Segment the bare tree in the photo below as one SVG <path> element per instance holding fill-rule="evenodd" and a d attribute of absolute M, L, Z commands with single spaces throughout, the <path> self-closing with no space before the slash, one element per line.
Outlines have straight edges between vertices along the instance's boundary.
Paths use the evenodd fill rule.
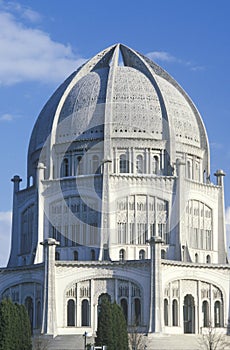
<path fill-rule="evenodd" d="M 136 325 L 132 325 L 134 326 L 129 327 L 129 331 L 128 335 L 129 341 L 129 349 L 132 350 L 146 350 L 147 348 L 146 341 L 146 337 L 143 333 L 139 333 L 138 331 L 138 327 Z"/>
<path fill-rule="evenodd" d="M 203 330 L 203 334 L 201 336 L 198 341 L 201 348 L 201 349 L 210 350 L 228 350 L 230 347 L 230 342 L 227 335 L 220 332 L 220 330 L 210 325 L 209 326 L 208 328 Z"/>
<path fill-rule="evenodd" d="M 50 340 L 43 336 L 35 336 L 33 339 L 33 350 L 48 350 L 49 341 Z"/>

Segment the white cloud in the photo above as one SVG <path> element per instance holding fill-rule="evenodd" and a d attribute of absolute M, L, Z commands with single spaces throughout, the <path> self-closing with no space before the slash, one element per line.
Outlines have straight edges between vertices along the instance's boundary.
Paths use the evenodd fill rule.
<path fill-rule="evenodd" d="M 8 12 L 0 12 L 0 45 L 1 49 L 0 62 L 0 85 L 8 85 L 26 81 L 55 82 L 60 82 L 65 78 L 85 61 L 85 59 L 75 55 L 70 45 L 65 45 L 61 43 L 53 41 L 47 33 L 37 29 L 31 28 L 16 20 L 14 16 Z"/>
<path fill-rule="evenodd" d="M 205 67 L 203 66 L 192 66 L 190 69 L 195 72 L 197 71 L 201 71 L 205 70 Z"/>
<path fill-rule="evenodd" d="M 223 144 L 215 142 L 211 142 L 210 145 L 211 148 L 215 150 L 219 150 L 223 148 Z"/>
<path fill-rule="evenodd" d="M 14 119 L 12 115 L 7 113 L 5 115 L 4 113 L 1 117 L 0 115 L 0 121 L 3 122 L 9 122 L 13 120 Z"/>
<path fill-rule="evenodd" d="M 197 71 L 201 71 L 205 69 L 205 67 L 204 66 L 196 65 L 193 62 L 189 61 L 185 61 L 170 54 L 170 53 L 163 51 L 154 51 L 146 54 L 147 57 L 154 61 L 161 62 L 172 62 L 180 64 L 186 66 L 192 71 L 196 72 Z"/>
<path fill-rule="evenodd" d="M 176 62 L 181 61 L 167 52 L 163 51 L 154 51 L 146 54 L 147 57 L 154 61 L 156 60 L 157 61 L 172 62 Z"/>
<path fill-rule="evenodd" d="M 0 267 L 6 266 L 8 259 L 10 250 L 11 232 L 11 221 L 12 213 L 9 211 L 5 212 L 0 212 L 0 243 L 1 241 L 0 248 Z"/>
<path fill-rule="evenodd" d="M 17 2 L 11 1 L 6 1 L 0 0 L 0 7 L 4 10 L 8 12 L 14 13 L 29 21 L 30 22 L 35 23 L 41 21 L 42 17 L 39 13 L 26 6 L 23 5 Z"/>

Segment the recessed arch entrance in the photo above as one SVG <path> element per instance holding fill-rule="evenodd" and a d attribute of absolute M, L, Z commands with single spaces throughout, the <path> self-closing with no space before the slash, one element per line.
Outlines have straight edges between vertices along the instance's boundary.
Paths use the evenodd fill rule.
<path fill-rule="evenodd" d="M 187 334 L 195 333 L 195 305 L 194 298 L 191 294 L 187 294 L 184 299 L 183 311 L 184 325 L 184 333 Z"/>

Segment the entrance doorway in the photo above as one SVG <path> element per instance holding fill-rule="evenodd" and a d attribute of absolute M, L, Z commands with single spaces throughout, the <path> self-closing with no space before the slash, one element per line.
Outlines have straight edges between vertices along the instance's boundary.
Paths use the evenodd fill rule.
<path fill-rule="evenodd" d="M 186 295 L 184 299 L 183 313 L 184 319 L 184 333 L 186 334 L 190 333 L 195 333 L 195 306 L 194 299 L 192 295 Z"/>

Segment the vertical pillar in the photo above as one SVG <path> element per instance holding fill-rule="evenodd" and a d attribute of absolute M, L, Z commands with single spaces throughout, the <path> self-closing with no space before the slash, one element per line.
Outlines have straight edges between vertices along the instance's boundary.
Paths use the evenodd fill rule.
<path fill-rule="evenodd" d="M 43 305 L 42 328 L 41 333 L 46 334 L 55 335 L 57 326 L 56 317 L 55 282 L 55 250 L 57 245 L 59 245 L 59 242 L 52 238 L 49 238 L 40 244 L 44 246 L 44 259 L 45 263 L 44 276 L 44 282 Z"/>
<path fill-rule="evenodd" d="M 162 288 L 161 265 L 161 249 L 162 241 L 161 237 L 155 236 L 149 240 L 151 255 L 151 263 L 150 286 L 150 310 L 149 333 L 160 333 L 162 330 L 162 297 L 163 293 Z"/>
<path fill-rule="evenodd" d="M 225 174 L 223 170 L 219 170 L 218 169 L 214 175 L 216 176 L 217 186 L 220 186 L 220 190 L 218 204 L 218 243 L 217 241 L 218 246 L 217 251 L 218 249 L 218 261 L 215 262 L 221 264 L 226 264 L 227 259 L 226 242 L 226 236 L 225 215 L 225 209 L 224 188 L 224 178 Z"/>
<path fill-rule="evenodd" d="M 37 233 L 36 252 L 35 256 L 34 263 L 41 263 L 43 260 L 43 253 L 41 245 L 39 243 L 43 242 L 44 238 L 44 200 L 43 193 L 42 195 L 43 189 L 42 180 L 44 180 L 44 176 L 45 168 L 47 168 L 43 165 L 45 164 L 39 163 L 37 167 Z"/>
<path fill-rule="evenodd" d="M 177 181 L 176 196 L 175 201 L 176 205 L 174 207 L 174 213 L 172 213 L 172 221 L 171 225 L 175 228 L 176 233 L 175 248 L 175 255 L 176 260 L 182 260 L 187 261 L 187 241 L 188 237 L 186 236 L 186 232 L 183 227 L 186 227 L 185 218 L 185 210 L 188 199 L 188 194 L 189 192 L 186 185 L 185 178 L 185 162 L 181 160 L 177 160 L 177 172 L 178 176 Z"/>
<path fill-rule="evenodd" d="M 8 267 L 13 266 L 17 266 L 18 264 L 18 254 L 20 249 L 18 237 L 19 237 L 19 231 L 18 233 L 19 224 L 18 220 L 19 220 L 18 216 L 17 195 L 18 191 L 19 193 L 20 187 L 20 182 L 23 180 L 17 175 L 15 175 L 11 180 L 13 183 L 13 207 L 12 226 L 12 230 L 11 249 L 10 256 L 8 264 Z"/>
<path fill-rule="evenodd" d="M 115 281 L 115 294 L 114 299 L 116 300 L 114 300 L 117 304 L 118 302 L 118 282 L 116 278 Z"/>
<path fill-rule="evenodd" d="M 200 311 L 202 311 L 202 308 L 200 294 L 200 281 L 197 281 L 196 285 L 197 289 L 197 294 L 196 292 L 197 298 L 197 304 L 195 310 L 195 334 L 199 334 L 200 332 L 200 319 L 201 321 L 200 315 Z"/>
<path fill-rule="evenodd" d="M 143 171 L 144 171 L 145 174 L 149 174 L 149 154 L 148 150 L 150 150 L 146 148 L 145 151 L 144 167 Z"/>
<path fill-rule="evenodd" d="M 184 299 L 183 301 L 182 287 L 182 283 L 180 279 L 179 282 L 179 325 L 181 328 L 183 333 L 184 331 L 184 320 L 183 307 Z"/>
<path fill-rule="evenodd" d="M 214 327 L 215 326 L 215 322 L 214 307 L 213 292 L 213 287 L 211 283 L 210 285 L 210 323 L 211 327 Z"/>
<path fill-rule="evenodd" d="M 198 325 L 198 333 L 201 333 L 202 325 L 203 327 L 202 312 L 202 304 L 201 287 L 201 283 L 199 280 L 197 283 L 198 292 L 197 290 L 198 298 L 198 323 L 197 321 Z"/>
<path fill-rule="evenodd" d="M 132 322 L 133 324 L 132 320 L 133 322 L 132 317 L 132 288 L 130 280 L 129 283 L 129 288 L 128 303 L 128 316 L 127 314 L 128 318 L 128 325 L 133 325 Z"/>
<path fill-rule="evenodd" d="M 81 305 L 80 290 L 80 283 L 77 283 L 77 323 L 76 321 L 77 327 L 80 327 L 81 325 Z"/>
<path fill-rule="evenodd" d="M 33 296 L 34 306 L 33 311 L 34 309 L 33 316 L 33 327 L 37 327 L 37 310 L 38 312 L 37 308 L 36 293 L 36 283 L 33 283 Z"/>
<path fill-rule="evenodd" d="M 168 324 L 171 328 L 172 324 L 172 306 L 173 296 L 172 283 L 169 283 L 169 298 L 168 313 Z"/>
<path fill-rule="evenodd" d="M 133 173 L 133 167 L 132 152 L 130 146 L 128 149 L 128 159 L 129 169 L 129 173 Z"/>
<path fill-rule="evenodd" d="M 91 308 L 90 307 L 91 317 L 90 316 L 91 325 L 90 323 L 92 330 L 96 329 L 93 327 L 95 326 L 94 321 L 95 323 L 94 312 L 94 304 L 95 306 L 94 297 L 94 281 L 92 278 L 91 283 L 91 289 L 90 300 L 91 298 L 90 302 L 91 300 L 90 304 Z"/>
<path fill-rule="evenodd" d="M 165 174 L 165 168 L 164 170 L 165 166 L 164 151 L 162 148 L 161 153 L 161 158 L 160 167 L 163 174 Z"/>

